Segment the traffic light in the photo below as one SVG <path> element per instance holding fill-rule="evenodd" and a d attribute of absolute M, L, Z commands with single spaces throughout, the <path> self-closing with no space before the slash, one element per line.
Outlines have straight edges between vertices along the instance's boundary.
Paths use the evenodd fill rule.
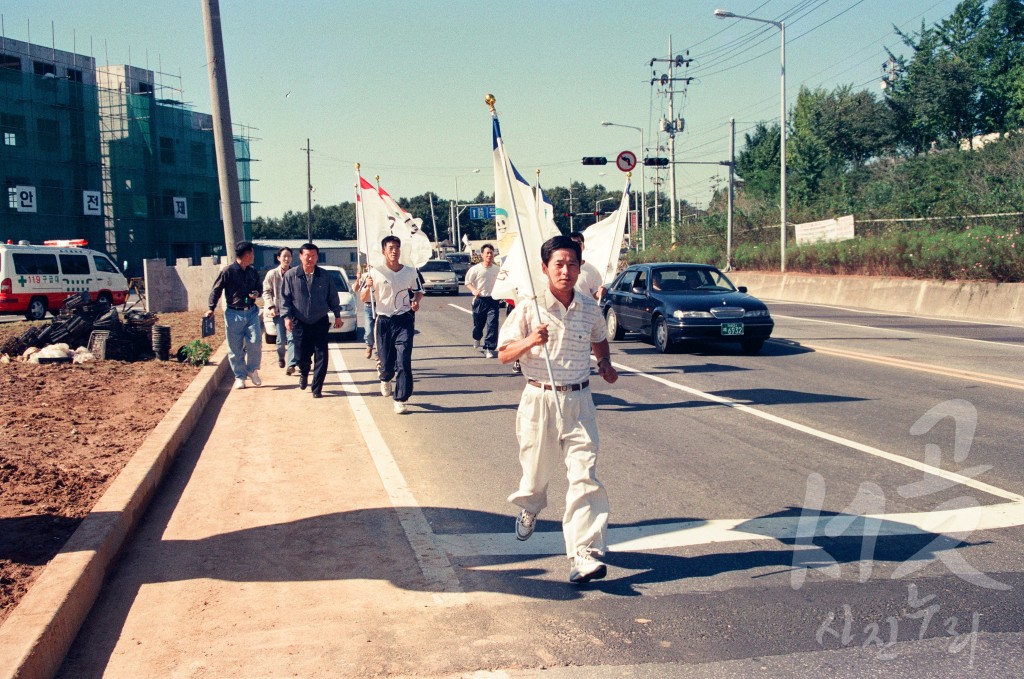
<path fill-rule="evenodd" d="M 661 157 L 655 157 L 651 158 L 645 158 L 643 162 L 644 166 L 667 166 L 669 163 L 669 159 Z"/>
<path fill-rule="evenodd" d="M 582 165 L 606 165 L 608 161 L 606 157 L 582 157 Z"/>

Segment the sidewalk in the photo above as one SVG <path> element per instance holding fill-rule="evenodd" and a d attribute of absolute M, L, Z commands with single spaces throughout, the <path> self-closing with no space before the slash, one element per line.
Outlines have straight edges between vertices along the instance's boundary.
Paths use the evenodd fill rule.
<path fill-rule="evenodd" d="M 229 371 L 220 369 L 208 404 L 118 561 L 70 650 L 58 677 L 225 676 L 353 676 L 365 673 L 352 662 L 363 657 L 376 672 L 382 649 L 367 636 L 365 624 L 397 613 L 444 605 L 423 575 L 371 459 L 344 390 L 332 365 L 322 399 L 314 399 L 279 367 L 272 347 L 264 347 L 263 387 L 232 391 Z M 71 555 L 78 569 L 100 552 L 84 549 Z M 41 621 L 38 614 L 26 622 L 51 628 L 66 625 L 62 620 Z M 37 668 L 9 676 L 48 676 Z M 145 492 L 145 478 L 133 482 L 135 494 Z M 60 644 L 35 649 L 34 655 L 55 651 Z M 56 560 L 50 580 L 64 566 Z M 73 637 L 73 628 L 60 631 Z"/>

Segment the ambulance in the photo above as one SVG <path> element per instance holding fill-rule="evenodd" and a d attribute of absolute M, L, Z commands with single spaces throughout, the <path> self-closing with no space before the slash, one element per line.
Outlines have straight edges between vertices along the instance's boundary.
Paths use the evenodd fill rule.
<path fill-rule="evenodd" d="M 70 295 L 87 291 L 92 301 L 103 301 L 115 305 L 124 303 L 128 290 L 128 281 L 105 253 L 84 248 L 88 243 L 84 240 L 52 240 L 37 246 L 22 240 L 19 244 L 0 244 L 0 314 L 23 314 L 30 320 L 42 320 L 47 312 L 59 309 Z"/>

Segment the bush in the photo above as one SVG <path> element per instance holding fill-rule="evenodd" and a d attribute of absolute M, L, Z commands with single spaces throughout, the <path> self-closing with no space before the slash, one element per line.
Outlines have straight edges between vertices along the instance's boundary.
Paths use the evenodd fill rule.
<path fill-rule="evenodd" d="M 200 340 L 193 340 L 193 341 L 181 347 L 178 353 L 179 359 L 194 366 L 201 367 L 206 365 L 213 351 L 212 347 L 208 344 Z"/>

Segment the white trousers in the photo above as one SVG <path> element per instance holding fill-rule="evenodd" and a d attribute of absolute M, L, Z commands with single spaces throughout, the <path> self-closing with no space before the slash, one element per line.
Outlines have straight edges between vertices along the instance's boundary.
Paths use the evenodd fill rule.
<path fill-rule="evenodd" d="M 557 465 L 564 459 L 568 482 L 563 527 L 567 555 L 572 558 L 579 547 L 586 547 L 600 555 L 605 554 L 606 544 L 605 534 L 609 513 L 609 503 L 606 490 L 596 476 L 596 467 L 599 444 L 595 408 L 589 388 L 573 392 L 554 392 L 528 385 L 524 389 L 517 413 L 516 430 L 519 443 L 522 474 L 518 490 L 509 496 L 508 501 L 537 514 L 547 506 L 547 488 Z M 560 400 L 562 417 L 560 421 L 554 400 L 556 396 Z"/>

